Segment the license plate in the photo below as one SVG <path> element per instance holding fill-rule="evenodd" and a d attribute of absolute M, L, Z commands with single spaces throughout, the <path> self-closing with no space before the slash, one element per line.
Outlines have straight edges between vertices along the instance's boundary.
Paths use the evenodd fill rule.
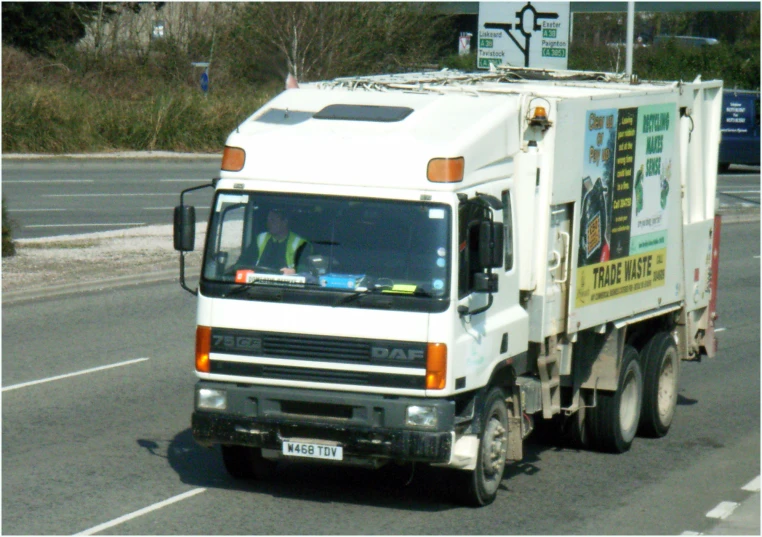
<path fill-rule="evenodd" d="M 319 459 L 334 460 L 340 461 L 343 460 L 343 447 L 337 445 L 284 441 L 282 445 L 282 451 L 283 455 L 294 457 L 303 457 Z"/>

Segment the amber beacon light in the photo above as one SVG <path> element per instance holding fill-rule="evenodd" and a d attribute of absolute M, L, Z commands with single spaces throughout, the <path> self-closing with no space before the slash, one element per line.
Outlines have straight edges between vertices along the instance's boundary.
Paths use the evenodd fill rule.
<path fill-rule="evenodd" d="M 195 360 L 196 370 L 200 372 L 209 373 L 211 370 L 210 358 L 211 334 L 211 327 L 198 325 L 196 332 L 196 343 Z"/>
<path fill-rule="evenodd" d="M 245 161 L 245 151 L 241 148 L 226 146 L 223 153 L 221 169 L 227 171 L 237 172 L 243 169 Z"/>
<path fill-rule="evenodd" d="M 449 183 L 462 182 L 464 175 L 464 168 L 465 166 L 463 157 L 455 158 L 436 158 L 429 161 L 427 168 L 427 177 L 430 182 L 441 183 Z"/>

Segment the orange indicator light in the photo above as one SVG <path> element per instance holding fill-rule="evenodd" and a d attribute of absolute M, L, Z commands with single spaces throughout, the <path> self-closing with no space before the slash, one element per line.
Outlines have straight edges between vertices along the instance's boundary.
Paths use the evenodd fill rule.
<path fill-rule="evenodd" d="M 427 177 L 429 181 L 437 183 L 450 183 L 461 182 L 464 177 L 464 169 L 465 165 L 463 156 L 456 158 L 436 158 L 429 161 L 427 169 Z"/>
<path fill-rule="evenodd" d="M 221 169 L 225 171 L 231 171 L 236 172 L 243 169 L 245 161 L 245 151 L 241 148 L 226 146 L 223 153 Z"/>
<path fill-rule="evenodd" d="M 426 382 L 426 389 L 431 390 L 440 390 L 445 389 L 447 368 L 447 345 L 440 343 L 429 343 L 427 347 Z"/>
<path fill-rule="evenodd" d="M 207 373 L 211 372 L 210 356 L 211 336 L 211 327 L 198 325 L 196 333 L 196 341 L 195 364 L 197 371 Z"/>

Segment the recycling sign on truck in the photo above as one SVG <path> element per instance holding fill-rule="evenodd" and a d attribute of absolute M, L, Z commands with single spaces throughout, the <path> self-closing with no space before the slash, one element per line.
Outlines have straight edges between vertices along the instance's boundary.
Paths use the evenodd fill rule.
<path fill-rule="evenodd" d="M 488 69 L 490 64 L 552 69 L 566 69 L 568 61 L 570 14 L 568 2 L 543 2 L 533 6 L 531 2 L 479 2 L 478 68 Z"/>

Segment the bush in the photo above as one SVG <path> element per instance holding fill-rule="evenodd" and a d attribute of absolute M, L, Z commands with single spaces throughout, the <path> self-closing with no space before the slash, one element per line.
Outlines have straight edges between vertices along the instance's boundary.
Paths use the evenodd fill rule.
<path fill-rule="evenodd" d="M 465 55 L 454 54 L 446 57 L 442 60 L 442 66 L 451 69 L 455 69 L 465 71 L 477 71 L 477 57 L 476 53 L 470 53 Z"/>
<path fill-rule="evenodd" d="M 139 150 L 192 151 L 220 152 L 230 131 L 274 95 L 274 91 L 263 91 L 258 94 L 251 91 L 212 91 L 207 97 L 198 89 L 181 86 L 159 88 L 155 93 L 135 98 L 113 97 L 65 84 L 58 84 L 48 87 L 33 83 L 5 88 L 2 94 L 3 133 L 2 152 L 41 153 L 71 153 L 93 151 Z"/>
<path fill-rule="evenodd" d="M 725 87 L 758 90 L 760 86 L 760 53 L 758 45 L 746 42 L 700 47 L 683 47 L 671 41 L 666 44 L 635 49 L 633 55 L 633 72 L 642 80 L 680 80 L 691 83 L 699 74 L 703 80 L 722 79 Z M 577 42 L 571 45 L 569 69 L 614 72 L 625 72 L 625 47 L 594 46 Z"/>
<path fill-rule="evenodd" d="M 3 196 L 2 201 L 2 257 L 13 257 L 16 253 L 16 247 L 12 237 L 13 227 L 14 229 L 14 223 L 8 215 L 5 198 Z"/>

